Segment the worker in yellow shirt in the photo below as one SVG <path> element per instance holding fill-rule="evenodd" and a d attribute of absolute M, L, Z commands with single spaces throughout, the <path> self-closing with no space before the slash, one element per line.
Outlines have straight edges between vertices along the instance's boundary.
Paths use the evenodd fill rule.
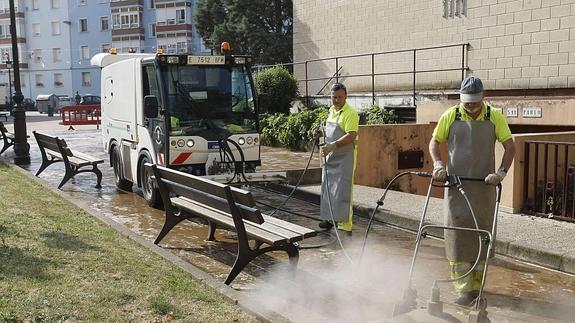
<path fill-rule="evenodd" d="M 481 80 L 475 77 L 468 77 L 460 84 L 460 104 L 450 108 L 442 115 L 433 133 L 429 146 L 429 152 L 434 163 L 433 180 L 446 183 L 448 177 L 447 173 L 459 176 L 484 179 L 484 183 L 473 181 L 463 181 L 465 191 L 475 215 L 480 229 L 491 231 L 496 203 L 495 186 L 503 180 L 513 161 L 515 153 L 515 147 L 509 127 L 502 113 L 484 102 L 484 89 Z M 484 265 L 479 264 L 470 275 L 462 278 L 472 267 L 478 256 L 479 244 L 477 233 L 457 230 L 444 230 L 446 254 L 451 268 L 451 279 L 457 279 L 453 283 L 460 296 L 454 301 L 461 305 L 471 305 L 478 296 L 482 283 Z M 456 187 L 448 187 L 445 192 L 446 205 L 445 225 L 450 226 L 476 228 L 467 202 Z M 500 142 L 505 150 L 499 168 L 495 172 L 495 163 L 494 150 L 496 141 Z M 446 166 L 440 153 L 440 146 L 447 142 L 448 153 Z M 486 259 L 486 248 L 482 248 L 481 259 Z"/>
<path fill-rule="evenodd" d="M 357 147 L 359 123 L 359 116 L 355 109 L 346 102 L 347 91 L 344 85 L 336 82 L 331 89 L 332 105 L 324 128 L 325 144 L 321 149 L 322 158 L 325 158 L 324 169 L 322 175 L 320 215 L 323 221 L 319 223 L 320 228 L 328 230 L 334 226 L 333 220 L 338 229 L 352 233 L 353 205 L 352 193 L 354 173 L 357 157 Z"/>

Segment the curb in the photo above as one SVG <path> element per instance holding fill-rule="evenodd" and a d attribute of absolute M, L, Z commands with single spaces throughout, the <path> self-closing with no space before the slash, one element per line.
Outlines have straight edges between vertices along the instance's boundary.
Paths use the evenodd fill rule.
<path fill-rule="evenodd" d="M 123 225 L 99 214 L 91 209 L 86 203 L 70 197 L 64 192 L 56 188 L 51 186 L 45 181 L 35 176 L 28 171 L 9 162 L 6 157 L 0 156 L 0 162 L 8 167 L 16 170 L 25 176 L 59 196 L 68 202 L 75 205 L 107 226 L 112 228 L 122 235 L 134 241 L 170 262 L 191 275 L 192 277 L 212 290 L 217 292 L 223 296 L 229 303 L 237 305 L 243 310 L 249 314 L 255 316 L 260 322 L 290 322 L 290 320 L 276 312 L 262 311 L 257 309 L 262 307 L 254 298 L 249 295 L 242 294 L 192 264 L 185 261 L 168 251 L 156 245 L 140 236 Z"/>

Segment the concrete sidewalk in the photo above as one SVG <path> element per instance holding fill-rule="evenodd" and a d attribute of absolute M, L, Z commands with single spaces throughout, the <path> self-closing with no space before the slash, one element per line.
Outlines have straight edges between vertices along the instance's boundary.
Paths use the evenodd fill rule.
<path fill-rule="evenodd" d="M 575 273 L 575 223 L 566 222 L 519 214 L 511 214 L 500 210 L 498 220 L 498 227 L 496 237 L 496 252 L 504 255 L 568 273 Z M 393 191 L 389 191 L 384 201 L 384 205 L 377 210 L 376 219 L 396 226 L 416 231 L 420 221 L 425 200 L 425 196 Z M 354 212 L 356 216 L 370 217 L 376 205 L 376 201 L 383 195 L 385 189 L 354 185 Z M 434 224 L 443 224 L 443 199 L 431 198 L 426 216 L 426 222 Z M 300 191 L 314 195 L 319 199 L 320 185 L 300 187 Z M 442 236 L 442 230 L 437 230 L 432 234 Z"/>

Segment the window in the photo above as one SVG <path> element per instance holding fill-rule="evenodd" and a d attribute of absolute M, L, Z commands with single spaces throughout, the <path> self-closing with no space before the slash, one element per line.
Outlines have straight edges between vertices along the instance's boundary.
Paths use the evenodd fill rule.
<path fill-rule="evenodd" d="M 10 30 L 10 25 L 8 24 L 4 25 L 0 25 L 0 38 L 9 38 L 11 37 Z"/>
<path fill-rule="evenodd" d="M 149 25 L 150 27 L 149 29 L 150 37 L 154 38 L 155 36 L 156 38 L 156 25 L 157 24 L 153 23 Z"/>
<path fill-rule="evenodd" d="M 81 58 L 87 60 L 85 59 L 90 59 L 90 51 L 89 47 L 84 45 L 85 46 L 81 46 L 80 49 Z"/>
<path fill-rule="evenodd" d="M 40 24 L 38 23 L 33 23 L 32 26 L 32 32 L 34 36 L 40 36 Z"/>
<path fill-rule="evenodd" d="M 101 47 L 101 52 L 104 53 L 109 53 L 110 51 L 110 46 L 111 48 L 110 44 L 102 44 Z"/>
<path fill-rule="evenodd" d="M 112 15 L 112 25 L 113 29 L 120 29 L 135 28 L 140 27 L 140 18 L 139 13 L 120 13 Z"/>
<path fill-rule="evenodd" d="M 109 29 L 109 17 L 105 16 L 106 17 L 100 17 L 100 31 L 108 31 Z"/>
<path fill-rule="evenodd" d="M 88 30 L 88 23 L 87 18 L 83 18 L 79 19 L 79 24 L 80 32 L 87 32 Z"/>
<path fill-rule="evenodd" d="M 177 24 L 184 24 L 186 20 L 185 17 L 185 9 L 180 9 L 176 10 L 176 20 Z"/>
<path fill-rule="evenodd" d="M 32 0 L 32 10 L 39 10 L 39 1 L 41 0 Z"/>
<path fill-rule="evenodd" d="M 177 42 L 176 46 L 177 48 L 177 53 L 186 53 L 187 51 L 187 43 L 185 42 Z"/>
<path fill-rule="evenodd" d="M 58 21 L 54 22 L 51 22 L 52 34 L 53 35 L 60 35 L 61 33 L 60 22 Z"/>
<path fill-rule="evenodd" d="M 60 0 L 51 0 L 51 7 L 52 9 L 56 9 L 60 8 Z"/>
<path fill-rule="evenodd" d="M 85 6 L 87 4 L 87 0 L 78 0 L 78 5 L 81 6 Z"/>
<path fill-rule="evenodd" d="M 36 73 L 35 78 L 36 87 L 44 87 L 44 78 L 43 74 L 37 74 Z"/>
<path fill-rule="evenodd" d="M 31 56 L 32 56 L 31 58 L 36 62 L 41 62 L 42 60 L 42 50 L 40 49 L 33 49 Z"/>
<path fill-rule="evenodd" d="M 6 48 L 2 48 L 0 51 L 1 51 L 1 54 L 2 62 L 10 61 L 11 56 L 11 52 L 10 49 Z"/>
<path fill-rule="evenodd" d="M 54 86 L 56 87 L 60 87 L 64 85 L 64 83 L 63 74 L 59 73 L 54 73 Z"/>
<path fill-rule="evenodd" d="M 82 86 L 91 86 L 91 76 L 90 72 L 82 72 Z"/>
<path fill-rule="evenodd" d="M 443 0 L 443 17 L 447 19 L 448 18 L 452 18 L 465 16 L 467 13 L 467 0 Z"/>
<path fill-rule="evenodd" d="M 149 7 L 150 9 L 154 9 L 155 7 L 155 0 L 150 0 L 149 5 L 150 5 Z"/>
<path fill-rule="evenodd" d="M 61 48 L 53 48 L 52 52 L 53 56 L 53 62 L 58 62 L 62 61 L 62 53 Z"/>

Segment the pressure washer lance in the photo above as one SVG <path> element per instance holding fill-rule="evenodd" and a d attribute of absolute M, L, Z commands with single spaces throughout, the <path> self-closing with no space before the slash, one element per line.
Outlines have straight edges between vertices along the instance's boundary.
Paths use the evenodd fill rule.
<path fill-rule="evenodd" d="M 372 213 L 369 219 L 365 234 L 363 243 L 360 255 L 360 264 L 362 259 L 364 252 L 368 236 L 370 230 L 376 213 L 379 207 L 383 205 L 386 196 L 392 184 L 398 179 L 406 175 L 414 175 L 423 177 L 427 177 L 431 178 L 433 174 L 426 172 L 415 172 L 411 171 L 409 172 L 404 172 L 397 175 L 388 183 L 382 195 L 376 202 L 377 204 Z M 426 199 L 421 219 L 420 228 L 421 226 L 429 204 L 429 199 Z M 432 187 L 431 182 L 428 191 L 428 196 L 430 195 Z"/>

